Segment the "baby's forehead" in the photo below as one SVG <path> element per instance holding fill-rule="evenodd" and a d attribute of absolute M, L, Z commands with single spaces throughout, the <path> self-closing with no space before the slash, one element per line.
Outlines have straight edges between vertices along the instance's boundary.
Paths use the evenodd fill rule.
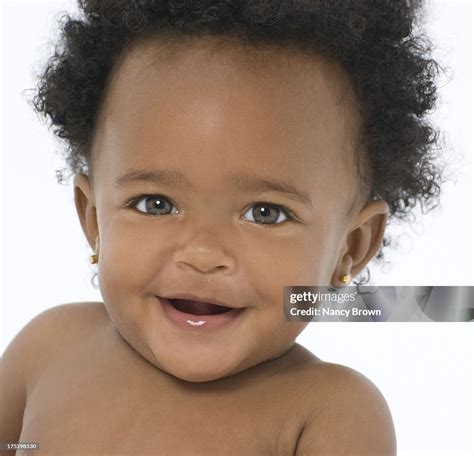
<path fill-rule="evenodd" d="M 353 163 L 353 132 L 356 122 L 344 106 L 350 97 L 343 95 L 347 82 L 343 72 L 334 62 L 306 54 L 271 48 L 255 49 L 228 42 L 196 40 L 187 44 L 161 43 L 155 40 L 133 46 L 117 65 L 107 91 L 102 126 L 99 120 L 99 136 L 112 131 L 121 144 L 127 144 L 122 155 L 115 146 L 113 162 L 130 155 L 130 150 L 138 150 L 149 157 L 153 155 L 152 147 L 162 147 L 179 157 L 179 148 L 199 149 L 213 147 L 212 141 L 232 142 L 226 149 L 226 158 L 238 167 L 245 158 L 247 149 L 260 152 L 280 150 L 280 155 L 267 152 L 269 159 L 281 157 L 287 175 L 302 173 L 309 174 L 308 158 L 288 159 L 291 150 L 311 149 L 311 160 L 318 163 L 318 167 L 329 176 L 334 173 L 329 167 L 340 169 Z M 201 138 L 195 135 L 196 130 L 206 136 L 201 145 Z M 330 160 L 319 160 L 317 154 L 329 156 Z M 334 76 L 340 74 L 342 79 L 337 83 Z"/>
<path fill-rule="evenodd" d="M 214 84 L 218 83 L 218 76 L 232 89 L 239 89 L 231 83 L 279 87 L 289 93 L 302 93 L 306 96 L 323 86 L 331 97 L 336 106 L 340 107 L 341 114 L 357 115 L 357 100 L 350 76 L 336 60 L 294 46 L 280 47 L 266 45 L 252 46 L 231 38 L 217 37 L 164 38 L 163 37 L 138 41 L 127 49 L 118 61 L 113 70 L 112 84 L 121 81 L 126 84 L 142 80 L 153 73 L 165 78 L 166 74 L 173 74 L 177 82 L 184 77 L 192 75 L 201 82 L 208 80 Z"/>

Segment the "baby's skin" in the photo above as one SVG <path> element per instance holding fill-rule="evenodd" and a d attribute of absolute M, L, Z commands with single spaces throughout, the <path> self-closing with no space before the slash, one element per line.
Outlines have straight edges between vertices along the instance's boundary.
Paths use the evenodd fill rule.
<path fill-rule="evenodd" d="M 16 454 L 245 455 L 395 455 L 395 434 L 389 410 L 383 396 L 367 378 L 346 367 L 322 361 L 294 341 L 308 323 L 287 321 L 283 311 L 283 286 L 340 284 L 344 274 L 355 276 L 366 266 L 381 246 L 388 213 L 386 201 L 367 201 L 357 168 L 359 154 L 354 150 L 359 122 L 350 80 L 335 63 L 291 50 L 253 49 L 215 39 L 201 39 L 186 44 L 147 42 L 131 47 L 115 67 L 97 118 L 91 147 L 92 165 L 89 175 L 74 176 L 75 203 L 83 231 L 98 260 L 98 274 L 103 303 L 74 303 L 53 307 L 33 319 L 17 336 L 4 353 L 0 366 L 0 442 L 37 442 L 41 448 Z M 218 303 L 233 310 L 209 317 L 198 311 L 203 301 Z M 185 305 L 198 314 L 181 318 Z M 200 303 L 180 302 L 187 298 Z"/>
<path fill-rule="evenodd" d="M 188 382 L 162 371 L 138 354 L 120 335 L 111 321 L 102 303 L 74 303 L 54 307 L 44 312 L 31 321 L 11 344 L 2 361 L 1 422 L 0 442 L 37 442 L 39 450 L 18 451 L 16 455 L 167 455 L 172 456 L 249 455 L 370 455 L 379 456 L 395 454 L 394 432 L 391 417 L 385 401 L 375 386 L 363 376 L 344 366 L 323 362 L 296 342 L 285 354 L 234 375 L 208 382 Z M 3 450 L 2 456 L 15 453 Z"/>

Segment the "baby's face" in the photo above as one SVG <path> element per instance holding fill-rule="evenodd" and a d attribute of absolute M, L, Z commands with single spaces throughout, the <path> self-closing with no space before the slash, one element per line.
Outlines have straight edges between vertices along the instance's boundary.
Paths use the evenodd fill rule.
<path fill-rule="evenodd" d="M 180 378 L 191 381 L 207 381 L 227 376 L 286 353 L 306 324 L 286 321 L 283 311 L 283 286 L 337 284 L 341 274 L 350 272 L 351 260 L 344 257 L 352 219 L 348 215 L 359 188 L 351 143 L 355 123 L 343 102 L 345 82 L 331 65 L 290 52 L 269 52 L 252 60 L 246 50 L 230 46 L 213 49 L 201 42 L 171 55 L 157 53 L 158 45 L 139 47 L 128 54 L 109 84 L 93 144 L 93 190 L 84 177 L 76 179 L 77 190 L 88 197 L 86 230 L 99 255 L 99 283 L 107 310 L 121 335 L 151 363 Z M 188 293 L 244 309 L 225 324 L 212 327 L 202 315 L 181 326 L 168 317 L 162 297 L 170 297 Z"/>

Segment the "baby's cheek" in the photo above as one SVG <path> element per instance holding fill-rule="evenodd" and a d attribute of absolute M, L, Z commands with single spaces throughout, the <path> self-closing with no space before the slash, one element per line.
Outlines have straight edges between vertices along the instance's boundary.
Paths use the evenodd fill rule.
<path fill-rule="evenodd" d="M 140 268 L 139 263 L 136 258 L 132 258 L 118 246 L 113 249 L 108 249 L 104 246 L 101 250 L 99 264 L 99 281 L 102 291 L 109 295 L 125 294 L 130 292 L 138 286 L 140 275 Z"/>
<path fill-rule="evenodd" d="M 267 264 L 259 271 L 268 275 L 270 283 L 277 283 L 280 287 L 287 285 L 312 284 L 325 279 L 328 260 L 327 257 L 328 252 L 323 249 L 317 238 L 312 238 L 308 236 L 303 236 L 293 239 L 287 239 L 276 246 L 270 251 L 266 258 Z"/>
<path fill-rule="evenodd" d="M 117 291 L 126 292 L 144 288 L 144 281 L 150 280 L 155 270 L 160 266 L 156 259 L 163 257 L 159 253 L 160 240 L 164 237 L 155 231 L 154 236 L 150 235 L 144 223 L 139 230 L 139 225 L 135 223 L 115 220 L 115 223 L 111 223 L 103 234 L 101 243 L 99 268 L 105 284 L 109 287 L 114 287 Z"/>
<path fill-rule="evenodd" d="M 146 315 L 147 310 L 143 303 L 144 290 L 143 281 L 143 270 L 144 264 L 139 257 L 140 253 L 129 246 L 127 242 L 121 241 L 123 233 L 110 231 L 104 234 L 100 247 L 98 270 L 99 285 L 106 309 L 115 325 L 123 335 L 136 332 L 150 316 Z"/>

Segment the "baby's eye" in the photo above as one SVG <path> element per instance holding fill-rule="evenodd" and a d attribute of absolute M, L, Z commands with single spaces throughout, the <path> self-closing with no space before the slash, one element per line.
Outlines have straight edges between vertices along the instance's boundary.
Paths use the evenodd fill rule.
<path fill-rule="evenodd" d="M 291 218 L 288 212 L 285 208 L 275 205 L 267 203 L 257 203 L 248 210 L 244 215 L 244 217 L 249 214 L 254 219 L 250 221 L 260 224 L 279 224 Z"/>
<path fill-rule="evenodd" d="M 128 206 L 137 208 L 141 212 L 151 215 L 163 215 L 170 214 L 173 208 L 176 209 L 170 201 L 167 198 L 160 195 L 143 195 L 138 197 L 131 200 Z M 176 210 L 172 213 L 180 213 Z"/>

